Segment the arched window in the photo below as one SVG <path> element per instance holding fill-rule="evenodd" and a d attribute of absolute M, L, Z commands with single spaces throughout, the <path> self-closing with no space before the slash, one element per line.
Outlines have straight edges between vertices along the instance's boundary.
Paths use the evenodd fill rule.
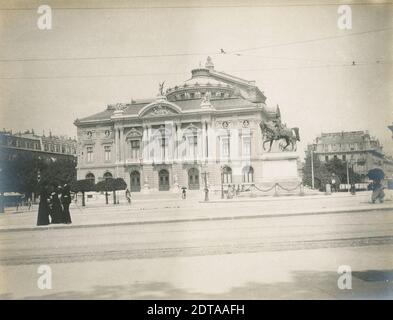
<path fill-rule="evenodd" d="M 232 169 L 230 167 L 226 166 L 223 169 L 223 173 L 222 171 L 223 177 L 223 183 L 232 183 Z"/>
<path fill-rule="evenodd" d="M 243 168 L 243 177 L 242 181 L 245 183 L 250 183 L 254 182 L 254 169 L 252 167 L 248 166 Z"/>
<path fill-rule="evenodd" d="M 111 173 L 110 172 L 106 172 L 103 176 L 103 177 L 106 181 L 106 179 L 111 179 L 113 177 Z"/>
<path fill-rule="evenodd" d="M 85 177 L 85 179 L 90 180 L 95 184 L 95 177 L 93 173 L 88 173 Z"/>
<path fill-rule="evenodd" d="M 195 168 L 191 168 L 188 172 L 188 185 L 190 190 L 197 190 L 200 188 L 199 181 L 199 170 Z"/>
<path fill-rule="evenodd" d="M 168 170 L 164 169 L 163 169 L 159 171 L 159 190 L 162 191 L 168 191 L 170 187 L 169 184 L 169 174 Z"/>

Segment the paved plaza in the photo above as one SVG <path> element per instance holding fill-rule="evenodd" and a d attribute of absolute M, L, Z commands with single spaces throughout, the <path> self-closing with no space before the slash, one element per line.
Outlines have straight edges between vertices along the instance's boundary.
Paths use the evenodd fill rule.
<path fill-rule="evenodd" d="M 0 297 L 4 299 L 25 298 L 63 299 L 67 298 L 174 299 L 194 298 L 235 299 L 305 298 L 330 299 L 393 298 L 393 201 L 373 205 L 369 203 L 369 192 L 352 195 L 344 194 L 278 198 L 218 200 L 206 203 L 196 194 L 183 201 L 170 194 L 160 201 L 134 200 L 130 206 L 125 204 L 105 206 L 91 203 L 85 208 L 72 207 L 73 224 L 44 227 L 35 227 L 36 211 L 14 213 L 8 210 L 0 219 L 0 278 L 1 286 Z M 52 273 L 52 290 L 37 288 L 38 266 L 49 265 Z M 338 266 L 350 266 L 352 274 L 352 289 L 342 290 L 338 288 Z"/>
<path fill-rule="evenodd" d="M 371 192 L 360 192 L 354 196 L 347 193 L 337 193 L 330 195 L 319 194 L 310 196 L 291 196 L 246 198 L 236 197 L 232 199 L 221 199 L 218 195 L 211 197 L 209 202 L 205 202 L 202 192 L 192 192 L 186 200 L 182 200 L 179 194 L 169 193 L 159 193 L 152 196 L 142 194 L 139 199 L 134 199 L 130 205 L 124 201 L 117 205 L 92 202 L 83 207 L 72 203 L 70 210 L 72 214 L 73 225 L 55 225 L 36 227 L 37 207 L 33 207 L 31 211 L 21 207 L 18 212 L 13 208 L 9 208 L 4 215 L 0 217 L 0 231 L 34 230 L 52 228 L 73 228 L 103 226 L 113 226 L 125 224 L 140 224 L 149 223 L 216 220 L 225 219 L 237 219 L 256 218 L 295 215 L 309 215 L 348 212 L 353 211 L 357 212 L 373 210 L 388 210 L 393 209 L 393 201 L 387 201 L 383 203 L 371 204 Z"/>

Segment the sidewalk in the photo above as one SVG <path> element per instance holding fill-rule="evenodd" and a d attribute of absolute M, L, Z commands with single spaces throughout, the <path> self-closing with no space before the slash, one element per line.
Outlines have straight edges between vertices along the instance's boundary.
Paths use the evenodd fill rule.
<path fill-rule="evenodd" d="M 327 196 L 323 195 L 305 196 L 269 197 L 214 200 L 206 202 L 200 200 L 204 197 L 184 200 L 177 199 L 145 200 L 134 200 L 131 205 L 126 204 L 114 205 L 97 205 L 91 204 L 83 208 L 72 205 L 71 210 L 73 225 L 53 225 L 36 227 L 36 222 L 38 206 L 34 206 L 31 211 L 12 213 L 8 212 L 0 215 L 0 232 L 23 231 L 74 228 L 103 227 L 107 226 L 132 225 L 202 221 L 242 219 L 268 218 L 323 214 L 337 214 L 347 212 L 358 212 L 387 210 L 393 212 L 393 201 L 387 201 L 381 204 L 370 204 L 370 192 L 365 192 L 354 195 L 340 193 Z"/>

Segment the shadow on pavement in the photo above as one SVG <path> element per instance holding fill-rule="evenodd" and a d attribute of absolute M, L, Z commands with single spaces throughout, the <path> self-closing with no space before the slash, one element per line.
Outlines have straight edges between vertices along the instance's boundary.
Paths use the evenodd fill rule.
<path fill-rule="evenodd" d="M 149 299 L 252 299 L 373 299 L 393 299 L 393 270 L 367 270 L 352 272 L 352 290 L 340 290 L 337 285 L 339 275 L 334 272 L 306 271 L 291 272 L 291 281 L 274 283 L 248 282 L 242 286 L 234 287 L 227 291 L 218 293 L 197 292 L 184 288 L 177 288 L 167 282 L 143 282 L 126 285 L 102 286 L 95 286 L 89 291 L 65 291 L 36 296 L 29 296 L 24 299 Z M 8 293 L 0 296 L 0 299 L 13 299 L 12 294 Z"/>

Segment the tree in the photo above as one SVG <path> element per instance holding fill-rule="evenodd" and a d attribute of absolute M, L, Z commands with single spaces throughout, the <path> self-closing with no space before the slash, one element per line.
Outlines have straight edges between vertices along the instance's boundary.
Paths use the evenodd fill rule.
<path fill-rule="evenodd" d="M 71 191 L 77 193 L 81 192 L 82 194 L 82 206 L 85 206 L 85 192 L 91 191 L 95 191 L 95 186 L 93 181 L 89 179 L 84 179 L 82 180 L 77 180 L 71 183 Z"/>
<path fill-rule="evenodd" d="M 19 192 L 24 194 L 29 197 L 35 192 L 39 191 L 40 185 L 60 185 L 74 181 L 76 176 L 76 161 L 73 159 L 55 159 L 44 157 L 39 154 L 29 153 L 21 153 L 11 161 L 2 161 L 0 165 L 3 173 L 2 178 L 3 184 L 7 185 L 7 191 L 12 192 Z"/>
<path fill-rule="evenodd" d="M 314 156 L 313 159 L 314 181 L 314 185 L 317 189 L 321 190 L 325 189 L 326 184 L 330 183 L 330 173 L 327 169 L 324 163 L 321 162 L 318 157 Z M 311 155 L 312 154 L 308 153 L 305 160 L 305 164 L 303 170 L 303 184 L 305 185 L 312 186 L 312 176 L 311 159 Z"/>
<path fill-rule="evenodd" d="M 105 192 L 106 205 L 107 203 L 108 205 L 108 192 L 113 190 L 111 190 L 112 179 L 111 178 L 109 179 L 105 179 L 101 181 L 98 182 L 95 186 L 95 191 L 100 192 Z"/>
<path fill-rule="evenodd" d="M 119 190 L 125 190 L 127 187 L 127 185 L 123 178 L 117 178 L 116 179 L 112 179 L 112 187 L 114 198 L 114 204 L 116 204 L 116 191 Z"/>
<path fill-rule="evenodd" d="M 338 184 L 343 183 L 347 181 L 347 163 L 339 159 L 332 159 L 325 162 L 321 162 L 317 156 L 313 156 L 314 172 L 314 177 L 315 187 L 321 190 L 324 190 L 326 184 L 331 183 L 333 173 L 336 177 L 335 178 Z M 306 185 L 312 185 L 311 180 L 311 153 L 307 151 L 303 173 L 303 183 Z M 348 171 L 350 179 L 350 183 L 357 183 L 362 181 L 362 176 L 354 172 L 352 165 L 348 165 Z"/>
<path fill-rule="evenodd" d="M 338 178 L 341 183 L 347 183 L 348 179 L 347 178 L 347 164 L 346 162 L 339 159 L 332 159 L 326 162 L 326 166 L 328 170 L 331 174 L 334 173 Z M 362 181 L 361 177 L 359 174 L 355 173 L 351 164 L 349 163 L 348 165 L 349 183 L 357 183 Z"/>
<path fill-rule="evenodd" d="M 127 184 L 122 178 L 118 178 L 112 179 L 114 178 L 108 178 L 110 179 L 106 179 L 109 186 L 109 191 L 112 191 L 113 193 L 113 204 L 115 204 L 117 203 L 116 198 L 116 191 L 119 190 L 124 190 L 127 188 Z"/>
<path fill-rule="evenodd" d="M 44 162 L 41 166 L 40 172 L 41 180 L 46 181 L 50 183 L 58 185 L 62 185 L 66 183 L 69 184 L 73 183 L 76 179 L 76 161 L 74 160 L 62 159 L 58 159 L 54 161 Z"/>

